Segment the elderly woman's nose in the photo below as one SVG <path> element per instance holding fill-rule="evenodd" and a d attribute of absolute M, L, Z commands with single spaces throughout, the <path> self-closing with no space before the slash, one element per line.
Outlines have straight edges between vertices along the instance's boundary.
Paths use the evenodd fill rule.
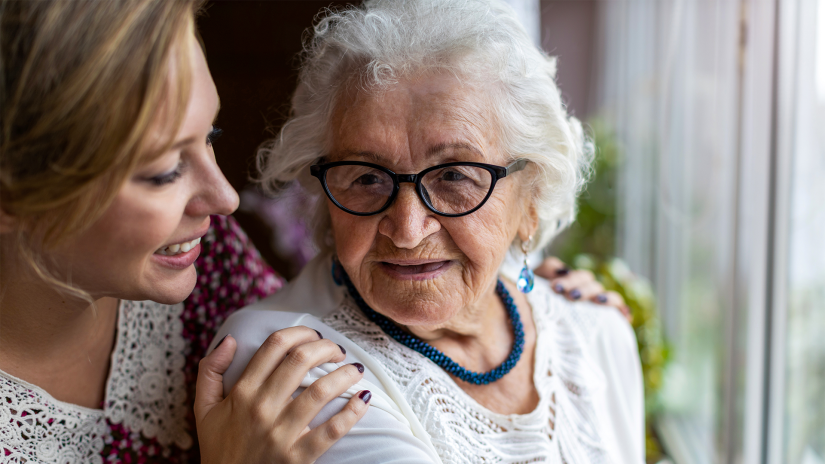
<path fill-rule="evenodd" d="M 417 195 L 414 188 L 411 184 L 401 186 L 398 196 L 393 204 L 386 212 L 379 224 L 378 232 L 391 239 L 396 247 L 410 249 L 416 247 L 427 237 L 440 230 L 441 224 L 431 211 L 425 206 Z"/>

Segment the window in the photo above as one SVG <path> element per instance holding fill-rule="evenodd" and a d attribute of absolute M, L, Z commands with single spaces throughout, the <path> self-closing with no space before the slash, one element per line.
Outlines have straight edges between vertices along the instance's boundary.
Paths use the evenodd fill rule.
<path fill-rule="evenodd" d="M 825 279 L 825 0 L 719 0 L 679 1 L 626 0 L 598 2 L 598 34 L 594 84 L 597 115 L 609 123 L 620 143 L 625 157 L 618 198 L 622 219 L 618 240 L 621 254 L 633 269 L 654 281 L 665 329 L 675 349 L 662 394 L 663 412 L 656 426 L 675 462 L 825 463 Z"/>

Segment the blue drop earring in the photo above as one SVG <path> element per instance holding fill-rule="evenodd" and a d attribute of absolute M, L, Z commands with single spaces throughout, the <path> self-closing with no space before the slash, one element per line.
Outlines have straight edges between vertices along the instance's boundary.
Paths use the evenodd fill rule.
<path fill-rule="evenodd" d="M 526 242 L 522 242 L 521 246 L 523 254 L 523 266 L 517 284 L 518 290 L 525 294 L 532 291 L 534 286 L 534 274 L 528 265 L 528 253 L 530 248 L 530 244 L 532 240 L 532 234 Z"/>

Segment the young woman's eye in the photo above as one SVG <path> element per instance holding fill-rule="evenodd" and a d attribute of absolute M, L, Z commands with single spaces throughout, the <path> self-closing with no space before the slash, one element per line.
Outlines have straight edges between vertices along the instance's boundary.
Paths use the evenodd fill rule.
<path fill-rule="evenodd" d="M 174 182 L 181 177 L 182 173 L 180 164 L 179 163 L 173 171 L 149 178 L 148 181 L 156 186 L 163 186 Z"/>
<path fill-rule="evenodd" d="M 213 126 L 212 125 L 212 129 L 207 136 L 206 141 L 207 146 L 212 146 L 213 143 L 221 136 L 223 132 L 220 128 Z"/>

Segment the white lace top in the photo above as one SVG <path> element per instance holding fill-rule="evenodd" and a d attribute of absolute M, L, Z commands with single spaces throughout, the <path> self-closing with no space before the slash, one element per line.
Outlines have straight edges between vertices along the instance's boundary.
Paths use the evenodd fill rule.
<path fill-rule="evenodd" d="M 309 325 L 348 349 L 346 363 L 358 361 L 368 366 L 364 383 L 350 390 L 350 394 L 364 388 L 384 394 L 398 405 L 390 408 L 375 404 L 350 434 L 328 451 L 317 463 L 396 463 L 433 462 L 426 449 L 433 449 L 443 463 L 644 463 L 643 399 L 641 369 L 632 329 L 615 309 L 584 303 L 571 303 L 551 291 L 545 281 L 538 280 L 528 297 L 537 329 L 534 380 L 541 401 L 529 415 L 505 415 L 490 411 L 471 398 L 438 365 L 387 336 L 362 314 L 351 299 L 332 286 L 324 262 L 313 271 L 311 262 L 308 270 L 281 292 L 231 316 L 215 338 L 229 332 L 240 342 L 235 360 L 225 376 L 225 390 L 230 389 L 252 355 L 270 332 L 291 325 Z M 310 426 L 315 426 L 339 410 L 347 400 L 342 399 L 325 410 Z M 302 314 L 283 312 L 290 309 L 315 312 L 321 320 Z M 415 417 L 396 419 L 407 406 Z M 426 438 L 416 429 L 422 427 Z M 305 386 L 314 380 L 305 378 Z"/>
<path fill-rule="evenodd" d="M 181 317 L 183 304 L 168 306 L 153 302 L 120 301 L 117 340 L 113 353 L 103 409 L 90 409 L 56 400 L 43 389 L 0 371 L 0 463 L 102 463 L 101 452 L 110 429 L 107 423 L 122 424 L 132 431 L 157 440 L 163 445 L 175 444 L 185 450 L 193 445 L 185 419 L 187 409 L 185 381 L 183 371 L 185 361 Z"/>

